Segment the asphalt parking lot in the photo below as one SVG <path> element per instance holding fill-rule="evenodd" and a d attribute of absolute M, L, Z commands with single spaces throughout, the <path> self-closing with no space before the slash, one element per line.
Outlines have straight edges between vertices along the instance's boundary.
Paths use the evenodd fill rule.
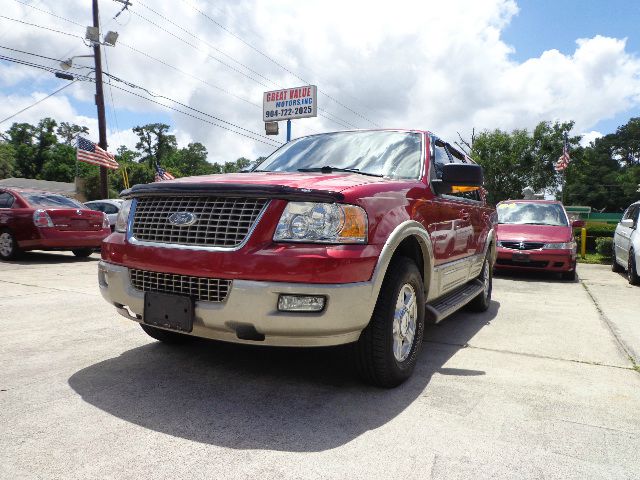
<path fill-rule="evenodd" d="M 345 367 L 345 353 L 339 349 L 310 350 L 253 348 L 202 341 L 187 347 L 170 347 L 150 340 L 137 325 L 122 318 L 101 298 L 96 285 L 97 254 L 84 261 L 64 253 L 29 253 L 17 262 L 0 263 L 0 479 L 173 478 L 197 479 L 320 478 L 484 479 L 489 478 L 547 479 L 640 479 L 640 373 L 633 369 L 640 360 L 640 288 L 627 285 L 625 278 L 602 266 L 579 265 L 580 282 L 564 282 L 548 276 L 502 275 L 495 278 L 493 303 L 489 311 L 479 315 L 461 312 L 437 326 L 428 327 L 424 348 L 413 379 L 395 390 L 381 390 L 360 384 Z"/>

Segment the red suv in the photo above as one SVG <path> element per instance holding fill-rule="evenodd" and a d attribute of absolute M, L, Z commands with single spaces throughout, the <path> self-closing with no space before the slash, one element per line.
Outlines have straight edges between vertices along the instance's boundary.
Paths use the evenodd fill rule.
<path fill-rule="evenodd" d="M 496 269 L 541 270 L 561 273 L 564 279 L 572 280 L 576 279 L 576 242 L 574 241 L 572 228 L 583 226 L 584 222 L 580 220 L 570 222 L 562 203 L 558 201 L 540 200 L 509 200 L 497 204 L 498 219 L 497 236 L 497 256 Z"/>
<path fill-rule="evenodd" d="M 465 305 L 479 312 L 489 308 L 495 250 L 493 227 L 496 210 L 486 205 L 482 188 L 482 169 L 462 153 L 428 132 L 380 130 L 330 133 L 305 137 L 287 143 L 249 173 L 203 176 L 136 186 L 122 194 L 126 199 L 113 232 L 103 245 L 98 281 L 104 298 L 122 315 L 139 323 L 147 334 L 164 342 L 182 342 L 194 336 L 240 343 L 306 347 L 353 343 L 354 361 L 365 380 L 387 387 L 398 385 L 412 373 L 422 343 L 425 321 L 437 322 Z"/>
<path fill-rule="evenodd" d="M 0 188 L 0 259 L 8 260 L 16 256 L 19 252 L 27 250 L 71 250 L 78 257 L 88 257 L 95 248 L 99 248 L 103 239 L 111 233 L 108 219 L 104 213 L 92 211 L 77 201 L 55 193 L 33 190 Z"/>

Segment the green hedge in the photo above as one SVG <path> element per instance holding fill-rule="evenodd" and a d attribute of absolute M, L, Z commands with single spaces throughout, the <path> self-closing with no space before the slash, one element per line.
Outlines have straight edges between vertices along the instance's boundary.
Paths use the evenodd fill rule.
<path fill-rule="evenodd" d="M 587 222 L 586 226 L 587 232 L 586 250 L 592 253 L 596 251 L 596 240 L 601 237 L 608 238 L 613 238 L 616 226 L 602 223 L 600 222 Z M 581 228 L 574 228 L 574 236 L 579 246 L 581 239 Z M 578 251 L 580 251 L 580 247 L 578 247 Z"/>
<path fill-rule="evenodd" d="M 609 237 L 598 237 L 595 242 L 596 246 L 596 252 L 602 255 L 607 257 L 611 257 L 612 253 L 613 245 L 613 238 Z"/>

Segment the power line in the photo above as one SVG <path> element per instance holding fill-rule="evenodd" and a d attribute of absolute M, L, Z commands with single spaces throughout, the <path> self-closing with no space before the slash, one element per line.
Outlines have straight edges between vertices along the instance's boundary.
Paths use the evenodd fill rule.
<path fill-rule="evenodd" d="M 156 23 L 144 16 L 134 11 L 130 11 L 135 15 L 198 51 L 204 53 L 211 58 L 219 62 L 223 65 L 253 81 L 265 88 L 270 88 L 268 85 L 237 69 L 222 61 L 218 58 L 204 51 L 197 46 Z M 156 11 L 145 5 L 140 1 L 138 1 L 139 4 L 148 9 L 165 21 L 170 23 L 191 36 L 195 39 L 206 44 L 223 55 L 230 58 L 236 63 L 279 88 L 284 88 L 276 82 L 248 67 L 214 46 L 202 38 L 195 35 Z M 345 128 L 358 128 L 358 127 L 341 118 L 322 109 L 318 108 L 321 116 Z"/>
<path fill-rule="evenodd" d="M 284 70 L 306 84 L 310 83 L 299 75 L 280 63 L 264 52 L 242 38 L 193 5 L 185 0 L 181 0 L 189 5 L 193 9 L 229 34 L 259 54 Z M 381 126 L 365 116 L 347 106 L 322 90 L 318 88 L 318 91 L 323 95 L 347 110 L 375 126 L 379 127 Z"/>
<path fill-rule="evenodd" d="M 13 118 L 31 108 L 46 100 L 54 95 L 67 88 L 76 82 L 76 80 L 71 81 L 73 82 L 68 83 L 39 100 L 4 119 L 0 120 L 0 124 L 1 124 Z"/>
<path fill-rule="evenodd" d="M 157 101 L 130 91 L 116 85 L 112 85 L 112 87 L 126 92 L 138 97 L 199 120 L 261 143 L 274 147 L 281 146 L 280 142 L 227 121 L 215 116 L 186 105 L 172 98 L 161 95 L 155 95 L 145 88 L 119 78 L 106 72 L 103 72 L 105 76 L 116 81 L 121 82 L 130 87 L 140 89 L 148 94 L 157 98 L 162 98 L 175 103 L 200 114 L 211 118 L 219 122 L 226 124 L 260 138 L 255 138 L 251 136 L 197 116 L 173 107 L 165 105 Z M 0 60 L 4 60 L 37 68 L 53 73 L 59 72 L 65 73 L 58 69 L 2 55 L 0 55 Z M 95 79 L 84 75 L 76 75 L 76 80 L 81 80 L 95 82 Z"/>
<path fill-rule="evenodd" d="M 172 65 L 135 48 L 123 42 L 118 43 L 138 53 L 175 70 L 187 76 L 189 76 L 203 83 L 224 93 L 239 99 L 256 107 L 261 109 L 261 106 L 249 100 L 234 94 L 221 87 L 210 83 L 186 72 Z M 357 127 L 338 117 L 322 109 L 318 108 L 318 115 L 344 128 L 357 128 Z M 80 24 L 72 20 L 32 6 L 24 3 L 18 0 L 13 0 L 17 2 L 35 9 L 41 12 L 70 23 L 81 26 Z M 153 25 L 180 40 L 195 49 L 204 53 L 201 49 L 179 37 L 149 20 L 145 19 Z M 19 22 L 35 27 L 52 31 L 66 35 L 70 34 L 38 25 L 25 22 Z M 230 67 L 234 70 L 259 84 L 267 89 L 268 86 L 237 70 Z M 61 60 L 49 57 L 42 57 L 58 62 Z M 38 55 L 16 50 L 22 53 L 39 56 Z M 206 54 L 212 58 L 220 62 L 218 58 Z M 17 21 L 19 20 L 4 17 L 10 20 Z M 91 68 L 82 66 L 73 68 Z M 142 18 L 143 16 L 136 14 Z"/>
<path fill-rule="evenodd" d="M 59 63 L 63 61 L 63 60 L 34 53 L 8 47 L 0 44 L 0 48 L 8 50 L 15 52 L 24 54 L 52 61 Z M 91 69 L 91 67 L 85 66 L 72 66 L 72 68 L 81 69 L 79 68 Z"/>
<path fill-rule="evenodd" d="M 0 18 L 4 18 L 4 19 L 27 25 L 46 30 L 50 31 L 67 36 L 79 38 L 85 41 L 84 37 L 74 34 L 69 33 L 35 24 L 2 15 L 0 15 Z"/>
<path fill-rule="evenodd" d="M 69 19 L 60 16 L 46 10 L 39 8 L 34 5 L 29 4 L 24 2 L 20 0 L 13 0 L 16 2 L 23 5 L 33 9 L 49 15 L 59 19 L 63 20 L 81 27 L 84 27 L 84 25 Z"/>

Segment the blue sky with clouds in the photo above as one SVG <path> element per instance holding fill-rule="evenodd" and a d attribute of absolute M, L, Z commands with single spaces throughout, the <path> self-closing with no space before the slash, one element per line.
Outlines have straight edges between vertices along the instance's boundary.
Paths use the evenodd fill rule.
<path fill-rule="evenodd" d="M 217 0 L 139 0 L 115 22 L 112 18 L 122 5 L 110 0 L 100 0 L 103 28 L 120 32 L 119 45 L 108 50 L 109 70 L 115 75 L 250 130 L 263 133 L 261 105 L 263 91 L 302 84 L 300 76 L 329 94 L 318 99 L 325 116 L 294 122 L 293 136 L 345 128 L 334 119 L 362 128 L 373 127 L 366 117 L 386 127 L 431 129 L 446 138 L 486 129 L 532 128 L 541 120 L 576 120 L 575 134 L 585 134 L 586 139 L 612 132 L 633 116 L 640 116 L 640 0 L 424 0 L 397 0 L 394 9 L 365 0 L 278 0 Z M 114 117 L 110 90 L 106 88 L 110 146 L 124 143 L 132 147 L 137 140 L 130 127 L 159 121 L 170 125 L 181 146 L 192 140 L 206 144 L 212 161 L 227 161 L 242 156 L 253 158 L 270 153 L 271 147 L 113 89 Z M 81 36 L 92 15 L 87 0 L 3 0 L 3 15 Z M 0 120 L 65 84 L 48 73 L 0 61 Z M 0 18 L 0 45 L 59 58 L 90 53 L 80 39 L 38 29 Z M 44 116 L 88 125 L 97 138 L 92 83 L 78 83 L 14 119 L 33 123 Z M 128 44 L 185 72 L 188 76 L 128 49 Z M 196 6 L 237 36 L 233 37 L 192 8 Z M 33 60 L 28 56 L 0 49 L 0 53 Z M 90 59 L 78 59 L 78 63 L 91 64 Z M 176 25 L 155 15 L 157 11 Z M 220 57 L 231 69 L 212 57 Z M 191 46 L 175 37 L 186 38 Z M 284 132 L 275 140 L 284 141 Z"/>
<path fill-rule="evenodd" d="M 640 1 L 634 0 L 517 0 L 519 12 L 502 32 L 503 39 L 514 48 L 512 58 L 521 63 L 533 57 L 539 57 L 544 51 L 555 49 L 570 56 L 575 51 L 577 38 L 591 38 L 597 35 L 626 39 L 627 51 L 640 57 Z M 632 116 L 640 116 L 640 108 L 636 107 L 610 118 L 601 120 L 592 129 L 611 134 L 618 126 L 625 124 Z"/>

